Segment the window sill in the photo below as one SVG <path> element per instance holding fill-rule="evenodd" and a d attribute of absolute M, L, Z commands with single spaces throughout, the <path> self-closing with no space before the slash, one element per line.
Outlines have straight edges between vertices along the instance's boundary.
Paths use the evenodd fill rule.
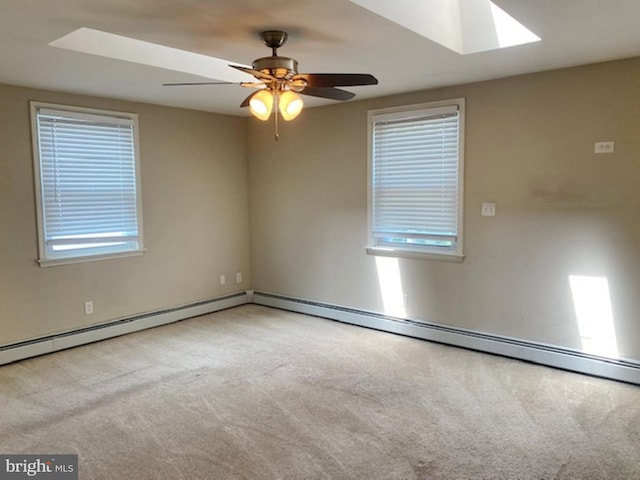
<path fill-rule="evenodd" d="M 36 262 L 42 267 L 50 267 L 64 265 L 98 261 L 113 259 L 130 257 L 143 255 L 146 251 L 145 249 L 131 251 L 93 255 L 79 256 L 62 258 L 46 259 L 40 259 Z"/>
<path fill-rule="evenodd" d="M 373 247 L 367 246 L 369 247 L 365 247 L 367 254 L 377 256 L 412 258 L 426 260 L 444 261 L 447 262 L 460 263 L 464 260 L 464 255 L 456 253 L 448 252 L 419 251 L 411 250 L 402 250 L 389 248 Z"/>

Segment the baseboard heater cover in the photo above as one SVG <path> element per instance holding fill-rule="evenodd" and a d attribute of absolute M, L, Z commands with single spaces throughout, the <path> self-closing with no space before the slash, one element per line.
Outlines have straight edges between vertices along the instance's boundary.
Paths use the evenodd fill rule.
<path fill-rule="evenodd" d="M 0 365 L 77 346 L 94 342 L 190 318 L 242 305 L 252 301 L 252 292 L 242 292 L 234 294 L 210 299 L 172 308 L 137 315 L 102 324 L 94 325 L 84 328 L 12 344 L 5 345 L 0 347 Z"/>
<path fill-rule="evenodd" d="M 604 358 L 565 348 L 450 327 L 419 321 L 402 319 L 366 311 L 257 291 L 252 296 L 255 304 L 306 314 L 411 337 L 498 355 L 594 376 L 616 380 L 640 385 L 640 364 L 632 361 Z"/>
<path fill-rule="evenodd" d="M 392 317 L 377 313 L 263 292 L 248 291 L 154 312 L 137 315 L 102 324 L 17 343 L 0 346 L 0 365 L 114 337 L 250 303 L 301 313 L 406 336 L 503 356 L 571 371 L 640 385 L 640 362 L 604 358 L 569 349 L 423 322 Z"/>

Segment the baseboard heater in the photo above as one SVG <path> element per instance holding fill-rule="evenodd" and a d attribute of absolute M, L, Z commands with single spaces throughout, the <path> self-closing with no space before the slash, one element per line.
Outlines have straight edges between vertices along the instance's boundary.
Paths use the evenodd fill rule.
<path fill-rule="evenodd" d="M 619 360 L 600 357 L 569 349 L 455 328 L 419 321 L 396 318 L 376 313 L 256 291 L 252 296 L 252 303 L 320 317 L 360 326 L 473 350 L 507 357 L 576 372 L 640 385 L 640 363 L 627 360 Z"/>
<path fill-rule="evenodd" d="M 252 302 L 250 292 L 243 292 L 162 310 L 137 315 L 97 325 L 17 343 L 0 346 L 0 365 L 24 359 L 106 339 L 142 330 L 175 322 L 181 320 L 230 308 Z"/>
<path fill-rule="evenodd" d="M 413 320 L 397 318 L 377 313 L 263 292 L 246 291 L 239 293 L 129 317 L 110 322 L 22 342 L 0 346 L 0 365 L 110 338 L 250 303 L 296 312 L 387 332 L 516 359 L 576 372 L 640 385 L 640 363 L 632 361 L 604 358 L 565 348 L 531 342 Z"/>

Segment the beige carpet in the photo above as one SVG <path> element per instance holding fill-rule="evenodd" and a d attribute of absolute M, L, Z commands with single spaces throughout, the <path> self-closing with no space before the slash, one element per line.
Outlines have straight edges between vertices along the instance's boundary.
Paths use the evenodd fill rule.
<path fill-rule="evenodd" d="M 640 388 L 492 356 L 253 305 L 248 305 L 155 329 L 0 367 L 0 453 L 78 453 L 81 479 L 499 479 L 613 479 L 640 478 Z"/>

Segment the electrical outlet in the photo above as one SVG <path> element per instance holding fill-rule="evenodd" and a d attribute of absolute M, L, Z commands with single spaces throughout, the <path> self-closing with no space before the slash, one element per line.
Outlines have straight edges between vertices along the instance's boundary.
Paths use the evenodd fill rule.
<path fill-rule="evenodd" d="M 615 142 L 611 141 L 606 141 L 608 142 L 596 142 L 594 145 L 594 153 L 598 154 L 607 153 L 614 153 L 615 146 Z"/>
<path fill-rule="evenodd" d="M 86 301 L 84 305 L 85 311 L 85 315 L 88 315 L 93 314 L 94 309 L 93 308 L 93 302 L 91 301 Z"/>
<path fill-rule="evenodd" d="M 220 275 L 219 279 L 220 281 L 220 285 L 225 285 L 226 283 L 226 275 L 222 274 L 223 275 Z"/>
<path fill-rule="evenodd" d="M 243 280 L 242 279 L 242 272 L 237 272 L 236 275 L 236 283 L 241 284 Z"/>
<path fill-rule="evenodd" d="M 496 204 L 494 203 L 484 203 L 482 204 L 481 215 L 484 216 L 495 216 L 496 214 Z"/>

